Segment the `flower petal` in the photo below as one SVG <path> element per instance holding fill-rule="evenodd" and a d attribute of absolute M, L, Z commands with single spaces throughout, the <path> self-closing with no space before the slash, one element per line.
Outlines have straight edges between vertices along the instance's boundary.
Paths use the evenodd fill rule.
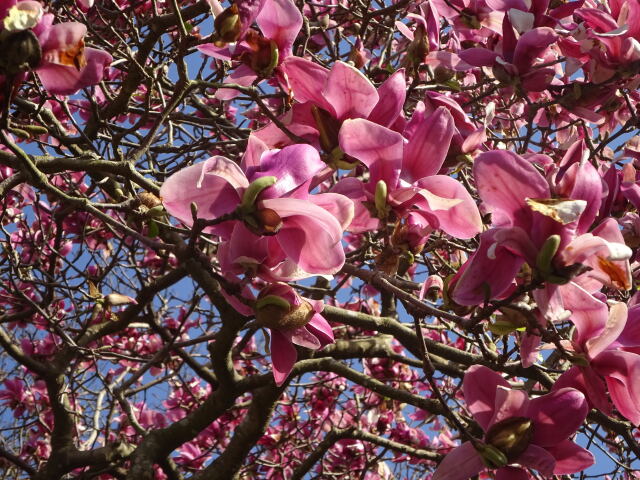
<path fill-rule="evenodd" d="M 584 395 L 576 389 L 568 388 L 554 391 L 546 395 L 530 400 L 527 416 L 534 421 L 534 425 L 532 443 L 543 447 L 557 444 L 573 435 L 582 424 L 587 415 L 589 408 Z"/>
<path fill-rule="evenodd" d="M 486 431 L 490 425 L 495 412 L 496 396 L 498 387 L 510 388 L 509 383 L 498 374 L 487 367 L 478 365 L 473 365 L 467 371 L 464 377 L 463 384 L 463 395 L 468 408 L 480 425 Z"/>
<path fill-rule="evenodd" d="M 553 446 L 546 447 L 546 449 L 556 460 L 556 464 L 553 470 L 553 475 L 565 475 L 579 472 L 589 467 L 595 463 L 595 458 L 589 451 L 569 440 L 565 440 Z"/>
<path fill-rule="evenodd" d="M 273 368 L 273 373 L 275 381 L 278 386 L 282 385 L 289 375 L 297 359 L 297 351 L 286 335 L 275 329 L 270 330 L 271 336 L 271 342 L 270 346 Z"/>
<path fill-rule="evenodd" d="M 486 468 L 480 456 L 473 446 L 470 442 L 465 442 L 454 449 L 445 456 L 438 466 L 436 471 L 430 480 L 467 480 L 480 472 Z"/>
<path fill-rule="evenodd" d="M 327 82 L 321 94 L 332 107 L 335 112 L 336 117 L 341 120 L 348 118 L 367 118 L 379 100 L 378 92 L 371 82 L 357 69 L 341 61 L 337 61 L 333 66 L 327 79 Z"/>

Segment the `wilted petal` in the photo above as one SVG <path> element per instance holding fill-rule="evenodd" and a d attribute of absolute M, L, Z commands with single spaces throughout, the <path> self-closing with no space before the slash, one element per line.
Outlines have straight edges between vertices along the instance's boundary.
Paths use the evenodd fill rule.
<path fill-rule="evenodd" d="M 577 390 L 568 388 L 555 391 L 541 397 L 536 398 L 530 401 L 527 416 L 532 419 L 534 423 L 532 443 L 543 447 L 557 444 L 573 435 L 582 424 L 589 410 L 586 400 L 583 394 Z"/>
<path fill-rule="evenodd" d="M 343 62 L 337 61 L 333 66 L 329 74 L 326 85 L 321 94 L 333 108 L 338 119 L 355 118 L 367 118 L 379 100 L 378 92 L 370 81 L 357 69 Z"/>
<path fill-rule="evenodd" d="M 90 48 L 84 48 L 84 56 L 86 63 L 83 67 L 79 69 L 74 66 L 61 65 L 56 63 L 44 62 L 36 69 L 37 74 L 46 90 L 51 94 L 64 95 L 70 95 L 83 88 L 97 84 L 103 79 L 104 71 L 111 63 L 113 59 L 110 54 L 101 50 Z"/>
<path fill-rule="evenodd" d="M 273 373 L 275 381 L 278 386 L 282 385 L 289 375 L 297 359 L 297 351 L 286 335 L 280 331 L 275 329 L 270 330 L 271 341 L 270 346 L 273 369 Z"/>
<path fill-rule="evenodd" d="M 485 431 L 489 428 L 490 424 L 495 412 L 496 400 L 498 387 L 510 388 L 509 383 L 498 374 L 487 367 L 478 365 L 473 365 L 467 371 L 464 377 L 463 384 L 463 391 L 465 402 L 469 410 L 473 415 L 476 420 Z"/>
<path fill-rule="evenodd" d="M 440 463 L 431 480 L 467 480 L 480 472 L 486 468 L 480 456 L 473 446 L 470 442 L 465 442 L 448 453 Z"/>

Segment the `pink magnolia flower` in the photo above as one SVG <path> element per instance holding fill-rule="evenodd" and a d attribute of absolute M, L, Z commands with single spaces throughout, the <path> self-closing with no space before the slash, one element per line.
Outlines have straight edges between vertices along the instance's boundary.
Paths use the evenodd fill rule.
<path fill-rule="evenodd" d="M 602 182 L 596 169 L 588 162 L 581 160 L 580 148 L 570 149 L 558 168 L 545 155 L 531 157 L 549 165 L 548 181 L 531 162 L 510 151 L 492 151 L 481 154 L 475 160 L 473 170 L 479 195 L 487 211 L 491 213 L 493 228 L 481 234 L 479 248 L 458 273 L 453 282 L 452 300 L 461 305 L 478 305 L 491 298 L 499 298 L 509 291 L 518 272 L 525 262 L 546 282 L 545 290 L 534 290 L 534 296 L 543 314 L 562 312 L 560 295 L 561 285 L 574 281 L 592 293 L 605 285 L 627 290 L 632 285 L 628 260 L 632 252 L 626 245 L 615 220 L 607 219 L 592 231 L 588 232 L 598 213 L 602 199 Z M 492 271 L 490 278 L 485 274 Z"/>
<path fill-rule="evenodd" d="M 494 74 L 498 80 L 506 84 L 516 83 L 521 86 L 524 90 L 537 92 L 546 89 L 553 79 L 555 74 L 555 69 L 551 67 L 538 67 L 537 64 L 542 63 L 539 59 L 557 41 L 558 36 L 551 27 L 540 27 L 528 30 L 517 39 L 509 17 L 505 15 L 503 23 L 502 47 L 500 51 L 483 48 L 471 48 L 459 52 L 459 56 L 464 62 L 477 67 L 492 67 Z"/>
<path fill-rule="evenodd" d="M 0 26 L 4 32 L 8 32 L 4 47 L 12 49 L 22 57 L 8 60 L 9 64 L 2 66 L 3 81 L 10 77 L 22 80 L 26 67 L 34 68 L 48 93 L 63 95 L 70 95 L 82 88 L 100 83 L 105 69 L 112 61 L 111 55 L 101 50 L 85 47 L 84 40 L 87 30 L 85 25 L 75 22 L 69 22 L 53 25 L 54 16 L 44 12 L 39 2 L 29 0 L 25 1 L 3 0 L 0 4 L 0 19 L 4 19 Z"/>
<path fill-rule="evenodd" d="M 353 203 L 341 195 L 327 193 L 310 195 L 309 190 L 313 177 L 326 167 L 313 147 L 306 145 L 292 145 L 280 150 L 267 150 L 253 138 L 243 161 L 243 169 L 227 158 L 218 156 L 179 171 L 167 179 L 161 189 L 161 196 L 167 211 L 187 225 L 193 224 L 191 204 L 196 204 L 198 217 L 210 221 L 232 213 L 233 218 L 206 229 L 226 241 L 219 247 L 219 260 L 225 272 L 237 274 L 248 268 L 268 280 L 287 280 L 303 278 L 315 274 L 334 274 L 341 269 L 345 259 L 341 241 L 343 232 L 353 218 Z"/>
<path fill-rule="evenodd" d="M 282 84 L 287 84 L 279 67 L 284 59 L 292 54 L 292 46 L 303 24 L 302 15 L 292 0 L 262 0 L 249 2 L 239 2 L 237 17 L 238 31 L 234 36 L 237 43 L 229 46 L 219 41 L 199 46 L 198 50 L 204 54 L 222 60 L 237 60 L 242 62 L 231 74 L 224 78 L 224 82 L 246 86 L 251 85 L 256 79 L 269 77 L 275 72 Z M 239 95 L 239 91 L 229 88 L 216 91 L 216 98 L 229 101 Z M 220 18 L 228 14 L 224 11 L 216 19 L 216 29 L 222 29 Z M 254 19 L 263 34 L 249 28 Z"/>
<path fill-rule="evenodd" d="M 575 365 L 562 375 L 554 385 L 554 389 L 573 387 L 583 392 L 590 404 L 607 414 L 611 413 L 609 397 L 620 413 L 637 426 L 640 422 L 640 387 L 637 380 L 640 373 L 640 336 L 638 325 L 640 321 L 640 309 L 637 305 L 628 311 L 624 303 L 616 303 L 608 310 L 607 305 L 576 285 L 571 299 L 565 300 L 565 306 L 572 311 L 571 321 L 575 324 L 576 328 L 571 342 L 565 342 L 564 348 L 575 355 Z"/>
<path fill-rule="evenodd" d="M 463 381 L 464 398 L 469 410 L 485 432 L 484 440 L 476 442 L 476 446 L 470 441 L 465 442 L 451 451 L 443 460 L 431 480 L 467 480 L 487 468 L 498 468 L 495 478 L 499 480 L 522 480 L 530 478 L 524 467 L 535 469 L 545 476 L 571 474 L 584 470 L 595 462 L 591 453 L 570 440 L 585 419 L 589 409 L 583 393 L 571 388 L 564 388 L 530 400 L 526 392 L 513 389 L 499 374 L 484 366 L 474 365 L 468 369 Z M 508 467 L 515 464 L 522 467 Z"/>
<path fill-rule="evenodd" d="M 413 224 L 422 216 L 422 227 L 429 226 L 434 229 L 440 229 L 458 238 L 470 238 L 481 232 L 482 222 L 473 198 L 458 181 L 448 176 L 438 174 L 447 155 L 454 132 L 454 121 L 448 109 L 439 106 L 431 115 L 412 118 L 404 132 L 408 141 L 399 133 L 366 119 L 345 120 L 340 131 L 339 140 L 342 151 L 364 163 L 369 168 L 369 178 L 367 182 L 351 177 L 342 178 L 332 190 L 356 200 L 356 216 L 350 229 L 354 231 L 364 231 L 377 228 L 380 217 L 384 212 L 373 215 L 364 202 L 374 203 L 380 211 L 380 202 L 385 203 L 395 212 L 398 218 L 411 215 Z M 386 194 L 381 198 L 376 198 L 381 182 L 386 186 Z"/>
<path fill-rule="evenodd" d="M 288 377 L 297 359 L 297 352 L 293 344 L 314 350 L 318 350 L 335 341 L 331 327 L 321 314 L 324 304 L 320 301 L 300 297 L 289 285 L 282 283 L 273 283 L 262 289 L 257 298 L 255 305 L 256 322 L 260 325 L 270 329 L 271 344 L 270 348 L 273 366 L 273 373 L 276 384 L 281 385 Z"/>
<path fill-rule="evenodd" d="M 369 79 L 354 67 L 339 61 L 335 62 L 330 70 L 306 59 L 292 56 L 283 61 L 283 68 L 287 76 L 290 87 L 297 102 L 280 120 L 292 132 L 321 147 L 328 154 L 336 155 L 336 160 L 340 160 L 340 153 L 335 150 L 338 145 L 338 133 L 343 122 L 351 118 L 366 118 L 375 123 L 389 127 L 398 121 L 402 124 L 402 111 L 406 95 L 406 85 L 404 69 L 400 69 L 392 75 L 376 89 Z M 255 132 L 255 135 L 269 145 L 285 145 L 292 142 L 275 124 L 271 124 Z"/>

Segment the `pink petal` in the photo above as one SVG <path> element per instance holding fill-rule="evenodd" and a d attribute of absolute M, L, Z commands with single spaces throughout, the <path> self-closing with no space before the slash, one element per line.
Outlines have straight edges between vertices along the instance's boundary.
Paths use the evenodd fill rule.
<path fill-rule="evenodd" d="M 308 330 L 318 338 L 321 343 L 322 347 L 329 344 L 334 343 L 334 336 L 332 328 L 326 320 L 319 313 L 315 313 L 307 326 L 306 324 L 307 331 Z"/>
<path fill-rule="evenodd" d="M 266 0 L 263 7 L 257 17 L 256 22 L 265 37 L 276 42 L 280 52 L 281 58 L 291 55 L 291 48 L 303 24 L 303 17 L 293 1 L 289 0 Z"/>
<path fill-rule="evenodd" d="M 279 214 L 283 221 L 283 226 L 275 237 L 280 246 L 287 256 L 307 272 L 319 274 L 332 274 L 337 273 L 344 263 L 344 252 L 340 242 L 343 232 L 339 223 L 333 215 L 320 207 L 310 202 L 291 198 L 277 198 L 261 201 L 262 205 L 266 208 L 271 208 Z"/>
<path fill-rule="evenodd" d="M 534 166 L 513 152 L 495 150 L 481 154 L 477 157 L 474 163 L 473 171 L 478 191 L 482 200 L 490 211 L 494 214 L 493 223 L 500 226 L 511 225 L 517 225 L 529 232 L 531 223 L 531 212 L 525 202 L 525 198 L 550 198 L 548 183 L 537 170 Z"/>
<path fill-rule="evenodd" d="M 569 283 L 562 290 L 562 295 L 565 308 L 573 312 L 570 318 L 576 327 L 576 333 L 573 340 L 579 345 L 585 345 L 590 338 L 595 337 L 602 332 L 607 321 L 608 313 L 607 305 L 594 297 L 584 289 L 574 283 Z"/>
<path fill-rule="evenodd" d="M 281 331 L 292 343 L 312 350 L 316 350 L 320 348 L 321 344 L 318 338 L 313 335 L 305 326 L 293 329 Z"/>
<path fill-rule="evenodd" d="M 324 89 L 321 94 L 333 108 L 338 119 L 355 118 L 367 118 L 379 100 L 378 92 L 370 81 L 357 69 L 343 62 L 337 61 L 333 66 L 330 72 Z"/>
<path fill-rule="evenodd" d="M 270 346 L 273 368 L 273 373 L 276 384 L 279 386 L 283 384 L 289 375 L 297 359 L 297 351 L 286 335 L 275 329 L 270 329 L 271 342 Z"/>
<path fill-rule="evenodd" d="M 526 471 L 520 468 L 514 467 L 504 467 L 496 470 L 495 480 L 530 480 L 531 477 L 529 475 Z"/>
<path fill-rule="evenodd" d="M 234 84 L 247 87 L 253 84 L 253 82 L 259 77 L 249 66 L 242 64 L 237 67 L 231 74 L 224 78 L 223 84 Z M 226 101 L 231 100 L 241 95 L 241 91 L 231 88 L 227 88 L 221 87 L 215 93 L 215 99 Z"/>
<path fill-rule="evenodd" d="M 557 40 L 558 36 L 550 27 L 540 27 L 526 32 L 519 38 L 514 52 L 513 63 L 521 74 L 530 69 L 536 59 L 543 56 L 544 51 Z"/>
<path fill-rule="evenodd" d="M 404 153 L 402 177 L 410 183 L 428 176 L 436 175 L 441 168 L 447 155 L 454 132 L 454 119 L 445 107 L 438 107 L 435 112 L 424 118 L 420 123 L 413 125 L 414 130 L 406 147 Z"/>
<path fill-rule="evenodd" d="M 369 115 L 368 120 L 384 126 L 390 126 L 402 112 L 406 96 L 406 82 L 404 69 L 399 69 L 380 85 L 377 91 L 378 92 L 379 100 Z"/>
<path fill-rule="evenodd" d="M 574 366 L 565 372 L 557 379 L 552 388 L 554 390 L 558 390 L 569 387 L 574 388 L 584 393 L 590 405 L 604 413 L 610 415 L 612 409 L 607 391 L 606 384 L 602 377 L 597 374 L 590 366 L 586 367 L 580 367 Z"/>
<path fill-rule="evenodd" d="M 582 164 L 576 163 L 570 166 L 564 174 L 558 186 L 564 197 L 574 199 L 581 199 L 587 201 L 587 207 L 580 217 L 577 232 L 579 234 L 584 233 L 589 230 L 599 211 L 602 200 L 602 180 L 596 169 L 588 162 Z"/>
<path fill-rule="evenodd" d="M 309 60 L 298 57 L 289 56 L 283 61 L 283 67 L 288 77 L 289 82 L 295 98 L 300 103 L 310 102 L 322 108 L 335 115 L 335 110 L 323 95 L 323 89 L 329 78 L 329 70 Z"/>
<path fill-rule="evenodd" d="M 509 387 L 499 386 L 498 385 L 495 396 L 495 405 L 494 414 L 489 424 L 491 426 L 503 420 L 514 417 L 522 417 L 525 415 L 529 403 L 529 399 L 527 393 L 521 390 L 514 390 Z"/>
<path fill-rule="evenodd" d="M 359 160 L 369 168 L 370 172 L 369 183 L 374 187 L 379 180 L 384 180 L 390 190 L 395 189 L 402 166 L 403 146 L 403 137 L 398 133 L 387 128 L 364 119 L 345 120 L 340 130 L 339 136 L 340 148 L 347 154 Z"/>
<path fill-rule="evenodd" d="M 553 470 L 553 475 L 566 475 L 579 472 L 591 466 L 595 463 L 595 458 L 589 451 L 569 440 L 566 440 L 553 446 L 546 447 L 546 449 L 556 460 L 555 468 Z"/>
<path fill-rule="evenodd" d="M 605 377 L 611 398 L 616 407 L 624 417 L 628 419 L 636 426 L 640 424 L 640 385 L 637 380 L 640 376 L 640 355 L 629 352 L 621 351 L 604 351 L 596 358 L 592 360 L 592 365 L 595 371 Z"/>
<path fill-rule="evenodd" d="M 342 229 L 345 230 L 349 227 L 354 217 L 354 202 L 345 196 L 337 193 L 323 193 L 321 194 L 310 195 L 307 200 L 324 209 L 332 214 L 340 224 Z"/>
<path fill-rule="evenodd" d="M 331 191 L 347 197 L 353 201 L 354 209 L 353 218 L 347 230 L 354 233 L 360 233 L 377 229 L 379 224 L 379 220 L 373 217 L 363 203 L 367 198 L 368 193 L 365 189 L 364 183 L 359 179 L 352 177 L 346 177 L 337 182 Z"/>
<path fill-rule="evenodd" d="M 586 349 L 590 357 L 594 358 L 606 349 L 619 337 L 627 322 L 627 315 L 628 313 L 626 304 L 619 302 L 611 307 L 604 329 L 597 337 L 589 339 L 586 343 Z"/>
<path fill-rule="evenodd" d="M 223 157 L 212 157 L 204 162 L 183 169 L 170 176 L 161 187 L 160 194 L 167 211 L 187 225 L 192 225 L 192 216 L 190 204 L 193 202 L 198 206 L 198 218 L 212 219 L 233 211 L 239 203 L 241 198 L 238 189 L 248 186 L 248 182 L 237 164 Z"/>
<path fill-rule="evenodd" d="M 526 451 L 516 459 L 516 463 L 519 463 L 525 466 L 536 470 L 546 477 L 550 477 L 553 473 L 555 466 L 555 459 L 546 449 L 534 444 L 530 444 Z M 535 426 L 534 428 L 534 435 L 535 433 Z"/>
<path fill-rule="evenodd" d="M 457 200 L 461 201 L 449 209 L 439 209 L 434 207 L 428 196 L 425 197 L 426 202 L 415 203 L 439 220 L 438 224 L 434 226 L 457 238 L 467 239 L 475 236 L 482 231 L 482 220 L 474 200 L 465 188 L 457 181 L 451 177 L 440 175 L 436 175 L 420 179 L 416 184 L 420 189 L 442 198 Z"/>
<path fill-rule="evenodd" d="M 534 420 L 534 425 L 532 443 L 543 447 L 557 444 L 573 435 L 582 424 L 587 415 L 589 408 L 584 395 L 577 390 L 568 388 L 554 391 L 546 395 L 531 400 L 526 416 Z"/>
<path fill-rule="evenodd" d="M 496 402 L 498 387 L 502 387 L 506 389 L 510 388 L 509 383 L 498 374 L 487 367 L 478 365 L 473 365 L 467 371 L 464 377 L 463 384 L 463 393 L 465 401 L 469 410 L 477 421 L 485 431 L 488 429 L 495 412 Z"/>
<path fill-rule="evenodd" d="M 520 269 L 525 260 L 520 255 L 516 255 L 507 249 L 499 246 L 493 247 L 496 243 L 495 238 L 496 230 L 490 230 L 480 235 L 480 245 L 474 254 L 463 266 L 456 276 L 451 297 L 455 302 L 461 305 L 478 305 L 484 303 L 485 297 L 492 298 L 500 297 L 512 284 L 516 274 Z M 492 272 L 491 276 L 487 277 L 487 272 Z M 493 251 L 490 257 L 488 252 Z"/>
<path fill-rule="evenodd" d="M 486 468 L 480 456 L 470 442 L 465 442 L 454 449 L 445 456 L 438 466 L 436 471 L 430 480 L 467 480 L 480 472 Z"/>
<path fill-rule="evenodd" d="M 259 168 L 248 168 L 246 173 L 250 182 L 264 176 L 273 176 L 277 177 L 277 183 L 266 190 L 261 194 L 261 198 L 270 198 L 279 197 L 291 192 L 305 183 L 310 181 L 315 175 L 324 169 L 326 165 L 320 158 L 318 151 L 310 145 L 304 144 L 296 144 L 285 147 L 281 150 L 269 150 L 261 155 Z"/>

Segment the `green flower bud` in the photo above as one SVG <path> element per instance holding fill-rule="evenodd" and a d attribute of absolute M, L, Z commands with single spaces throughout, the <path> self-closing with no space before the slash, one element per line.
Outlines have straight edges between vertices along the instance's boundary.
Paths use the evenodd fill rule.
<path fill-rule="evenodd" d="M 561 240 L 560 236 L 556 234 L 557 235 L 552 235 L 546 239 L 536 258 L 536 267 L 541 274 L 546 277 L 553 271 L 552 262 L 553 258 L 556 254 L 560 245 Z"/>
<path fill-rule="evenodd" d="M 388 191 L 387 186 L 384 180 L 379 180 L 376 185 L 375 196 L 375 205 L 378 217 L 382 219 L 387 218 L 387 195 Z"/>
<path fill-rule="evenodd" d="M 245 191 L 239 208 L 241 212 L 246 214 L 254 210 L 254 206 L 257 198 L 260 193 L 267 188 L 273 185 L 277 182 L 277 178 L 274 176 L 264 176 L 255 180 L 249 185 Z"/>

